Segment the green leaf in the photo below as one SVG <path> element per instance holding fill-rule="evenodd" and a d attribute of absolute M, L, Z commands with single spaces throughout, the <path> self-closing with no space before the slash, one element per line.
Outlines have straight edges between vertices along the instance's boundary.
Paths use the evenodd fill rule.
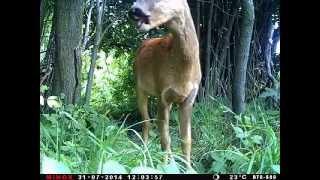
<path fill-rule="evenodd" d="M 150 129 L 149 134 L 150 137 L 157 137 L 157 136 L 156 132 L 152 129 Z"/>
<path fill-rule="evenodd" d="M 224 157 L 219 154 L 221 153 L 217 152 L 211 152 L 210 155 L 214 160 L 219 161 L 224 161 Z"/>
<path fill-rule="evenodd" d="M 237 121 L 241 121 L 241 115 L 235 115 L 234 117 Z"/>
<path fill-rule="evenodd" d="M 41 93 L 43 93 L 49 89 L 48 86 L 44 85 L 41 85 L 40 90 Z"/>
<path fill-rule="evenodd" d="M 130 174 L 163 174 L 165 173 L 161 171 L 153 168 L 140 166 L 139 167 L 135 167 L 131 170 Z"/>
<path fill-rule="evenodd" d="M 222 107 L 223 109 L 224 114 L 225 113 L 229 112 L 233 113 L 233 111 L 228 107 L 224 106 Z"/>
<path fill-rule="evenodd" d="M 255 150 L 251 158 L 250 163 L 249 162 L 248 168 L 246 173 L 249 174 L 251 173 L 252 169 L 256 154 L 256 152 Z"/>
<path fill-rule="evenodd" d="M 96 173 L 109 174 L 128 174 L 128 173 L 124 167 L 125 166 L 123 166 L 116 161 L 112 160 L 110 160 L 106 161 L 102 166 L 102 170 L 100 166 L 98 169 L 98 172 Z"/>
<path fill-rule="evenodd" d="M 275 88 L 274 89 L 268 88 L 266 88 L 264 92 L 260 94 L 260 96 L 258 97 L 262 98 L 271 97 L 275 99 L 279 99 L 280 92 L 279 89 Z"/>
<path fill-rule="evenodd" d="M 222 154 L 218 152 L 212 152 L 210 153 L 211 157 L 216 161 L 213 161 L 211 167 L 209 171 L 211 172 L 218 173 L 225 173 L 226 171 L 226 169 L 225 165 L 226 167 L 225 161 L 224 154 Z"/>
<path fill-rule="evenodd" d="M 57 108 L 61 107 L 61 103 L 59 101 L 57 96 L 49 96 L 47 100 L 47 103 L 50 108 Z"/>
<path fill-rule="evenodd" d="M 236 137 L 240 138 L 241 139 L 245 138 L 249 135 L 247 133 L 243 131 L 240 127 L 233 126 L 234 132 L 235 130 Z"/>
<path fill-rule="evenodd" d="M 158 169 L 163 171 L 164 173 L 169 174 L 179 174 L 181 173 L 174 159 L 172 159 L 170 163 L 166 165 L 160 165 L 159 164 Z"/>
<path fill-rule="evenodd" d="M 43 156 L 42 160 L 41 173 L 44 174 L 70 174 L 71 172 L 69 168 L 64 164 L 52 158 L 46 157 L 48 156 Z"/>
<path fill-rule="evenodd" d="M 252 145 L 252 142 L 247 139 L 245 139 L 241 141 L 245 146 L 246 147 L 252 147 L 253 143 Z"/>
<path fill-rule="evenodd" d="M 250 125 L 251 124 L 251 120 L 250 117 L 246 116 L 244 116 L 244 121 L 246 125 Z"/>
<path fill-rule="evenodd" d="M 240 160 L 244 158 L 240 156 L 242 155 L 240 155 L 235 152 L 231 151 L 227 151 L 226 150 L 225 155 L 224 157 L 228 160 L 232 161 L 233 162 L 240 159 Z"/>
<path fill-rule="evenodd" d="M 263 138 L 262 137 L 258 135 L 255 135 L 251 137 L 251 139 L 254 143 L 258 144 L 262 144 Z"/>
<path fill-rule="evenodd" d="M 211 167 L 210 171 L 216 173 L 226 173 L 225 161 L 214 161 L 211 166 Z"/>
<path fill-rule="evenodd" d="M 257 121 L 255 116 L 251 114 L 251 122 L 255 124 Z"/>
<path fill-rule="evenodd" d="M 272 167 L 271 167 L 274 172 L 280 174 L 280 165 L 272 165 Z"/>

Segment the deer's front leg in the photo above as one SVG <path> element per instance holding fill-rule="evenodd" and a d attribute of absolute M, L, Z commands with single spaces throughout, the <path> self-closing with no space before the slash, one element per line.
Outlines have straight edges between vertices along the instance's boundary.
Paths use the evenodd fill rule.
<path fill-rule="evenodd" d="M 148 112 L 148 96 L 142 92 L 138 90 L 137 89 L 138 106 L 138 108 L 142 117 L 143 125 L 143 139 L 145 144 L 147 144 L 148 140 L 149 131 L 150 125 L 150 118 Z"/>
<path fill-rule="evenodd" d="M 191 167 L 191 162 L 190 158 L 191 154 L 191 142 L 192 144 L 191 135 L 191 120 L 192 108 L 192 104 L 187 103 L 183 103 L 179 108 L 180 129 L 181 139 L 182 152 L 183 152 L 185 160 L 187 161 L 187 166 L 188 168 Z"/>
<path fill-rule="evenodd" d="M 165 152 L 165 153 L 164 161 L 166 165 L 168 161 L 168 158 L 171 157 L 171 147 L 170 149 L 171 140 L 169 132 L 169 118 L 170 114 L 171 104 L 164 104 L 160 101 L 158 104 L 158 123 L 158 127 L 160 131 L 160 141 L 162 150 Z M 168 156 L 169 154 L 169 157 Z"/>

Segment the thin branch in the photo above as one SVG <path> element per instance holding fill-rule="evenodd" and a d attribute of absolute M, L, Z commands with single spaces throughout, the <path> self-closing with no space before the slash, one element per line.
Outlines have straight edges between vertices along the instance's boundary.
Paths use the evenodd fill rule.
<path fill-rule="evenodd" d="M 48 69 L 48 70 L 43 77 L 40 78 L 40 87 L 43 83 L 49 76 L 52 72 L 53 67 L 52 69 L 51 65 Z"/>
<path fill-rule="evenodd" d="M 106 33 L 110 28 L 112 25 L 112 23 L 110 23 L 103 31 L 100 38 L 98 42 L 98 44 L 99 46 L 103 38 Z"/>
<path fill-rule="evenodd" d="M 90 8 L 88 12 L 87 20 L 86 24 L 85 31 L 83 38 L 82 46 L 81 47 L 81 51 L 84 51 L 85 48 L 87 43 L 89 40 L 89 35 L 88 37 L 90 26 L 91 20 L 91 16 L 93 8 L 94 8 L 94 4 L 93 0 L 91 0 L 90 3 Z"/>
<path fill-rule="evenodd" d="M 197 1 L 207 3 L 212 3 L 213 5 L 214 6 L 218 8 L 220 10 L 222 10 L 220 11 L 227 15 L 232 16 L 237 16 L 237 13 L 232 15 L 232 14 L 227 13 L 229 12 L 223 11 L 225 10 L 218 5 L 217 4 L 210 1 L 201 0 L 197 0 Z"/>

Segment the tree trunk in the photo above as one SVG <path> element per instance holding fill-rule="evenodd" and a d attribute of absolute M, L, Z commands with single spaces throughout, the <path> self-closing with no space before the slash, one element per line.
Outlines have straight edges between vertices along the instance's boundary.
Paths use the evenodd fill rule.
<path fill-rule="evenodd" d="M 245 93 L 246 75 L 247 65 L 250 48 L 251 41 L 254 22 L 254 6 L 252 0 L 241 0 L 242 14 L 242 18 L 240 26 L 240 36 L 238 40 L 236 59 L 235 71 L 233 79 L 232 98 L 232 103 L 233 111 L 237 114 L 244 112 L 245 108 Z"/>
<path fill-rule="evenodd" d="M 47 1 L 41 1 L 40 4 L 40 37 L 41 39 L 43 27 L 44 21 L 45 7 L 45 2 Z"/>
<path fill-rule="evenodd" d="M 53 94 L 57 95 L 59 96 L 62 92 L 65 96 L 65 103 L 70 104 L 74 104 L 79 102 L 80 96 L 80 76 L 81 62 L 79 59 L 79 54 L 77 53 L 80 47 L 80 43 L 82 34 L 83 0 L 57 0 L 55 3 L 55 34 L 56 56 L 54 68 Z"/>
<path fill-rule="evenodd" d="M 272 84 L 275 80 L 275 79 L 272 74 L 272 67 L 271 63 L 272 57 L 272 50 L 271 52 L 272 45 L 273 25 L 272 21 L 273 5 L 273 1 L 271 0 L 264 0 L 260 7 L 259 8 L 259 25 L 258 23 L 259 40 L 261 47 L 261 56 L 265 64 L 266 71 L 268 79 L 268 84 Z"/>
<path fill-rule="evenodd" d="M 205 67 L 205 73 L 204 73 L 206 78 L 205 83 L 205 88 L 208 92 L 209 88 L 209 80 L 210 72 L 209 74 L 210 68 L 211 53 L 211 49 L 212 43 L 211 45 L 212 28 L 213 9 L 214 7 L 214 0 L 212 0 L 211 3 L 209 11 L 209 16 L 207 28 L 207 39 L 206 50 Z"/>
<path fill-rule="evenodd" d="M 268 23 L 267 30 L 266 39 L 264 43 L 264 54 L 263 54 L 265 61 L 266 68 L 268 77 L 271 82 L 272 85 L 276 80 L 272 74 L 272 66 L 271 62 L 272 58 L 272 50 L 271 52 L 272 44 L 273 26 L 271 18 L 270 19 Z"/>
<path fill-rule="evenodd" d="M 89 71 L 88 76 L 88 80 L 86 88 L 85 97 L 85 104 L 89 104 L 91 96 L 92 84 L 93 86 L 94 71 L 96 63 L 97 55 L 99 49 L 99 45 L 101 34 L 102 25 L 101 27 L 102 17 L 103 8 L 102 10 L 103 5 L 103 1 L 101 0 L 97 0 L 96 13 L 97 13 L 96 30 L 94 45 L 92 52 L 91 62 Z"/>

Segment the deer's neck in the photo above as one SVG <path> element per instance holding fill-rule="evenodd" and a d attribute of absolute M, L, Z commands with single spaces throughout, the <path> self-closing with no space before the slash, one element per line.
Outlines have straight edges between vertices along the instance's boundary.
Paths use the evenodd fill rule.
<path fill-rule="evenodd" d="M 171 33 L 173 37 L 173 44 L 174 51 L 178 54 L 183 56 L 182 58 L 178 58 L 184 61 L 194 62 L 198 62 L 199 60 L 199 45 L 194 25 L 193 20 L 188 6 L 186 3 L 186 7 L 184 11 L 180 16 L 175 18 L 168 23 L 168 26 Z"/>

